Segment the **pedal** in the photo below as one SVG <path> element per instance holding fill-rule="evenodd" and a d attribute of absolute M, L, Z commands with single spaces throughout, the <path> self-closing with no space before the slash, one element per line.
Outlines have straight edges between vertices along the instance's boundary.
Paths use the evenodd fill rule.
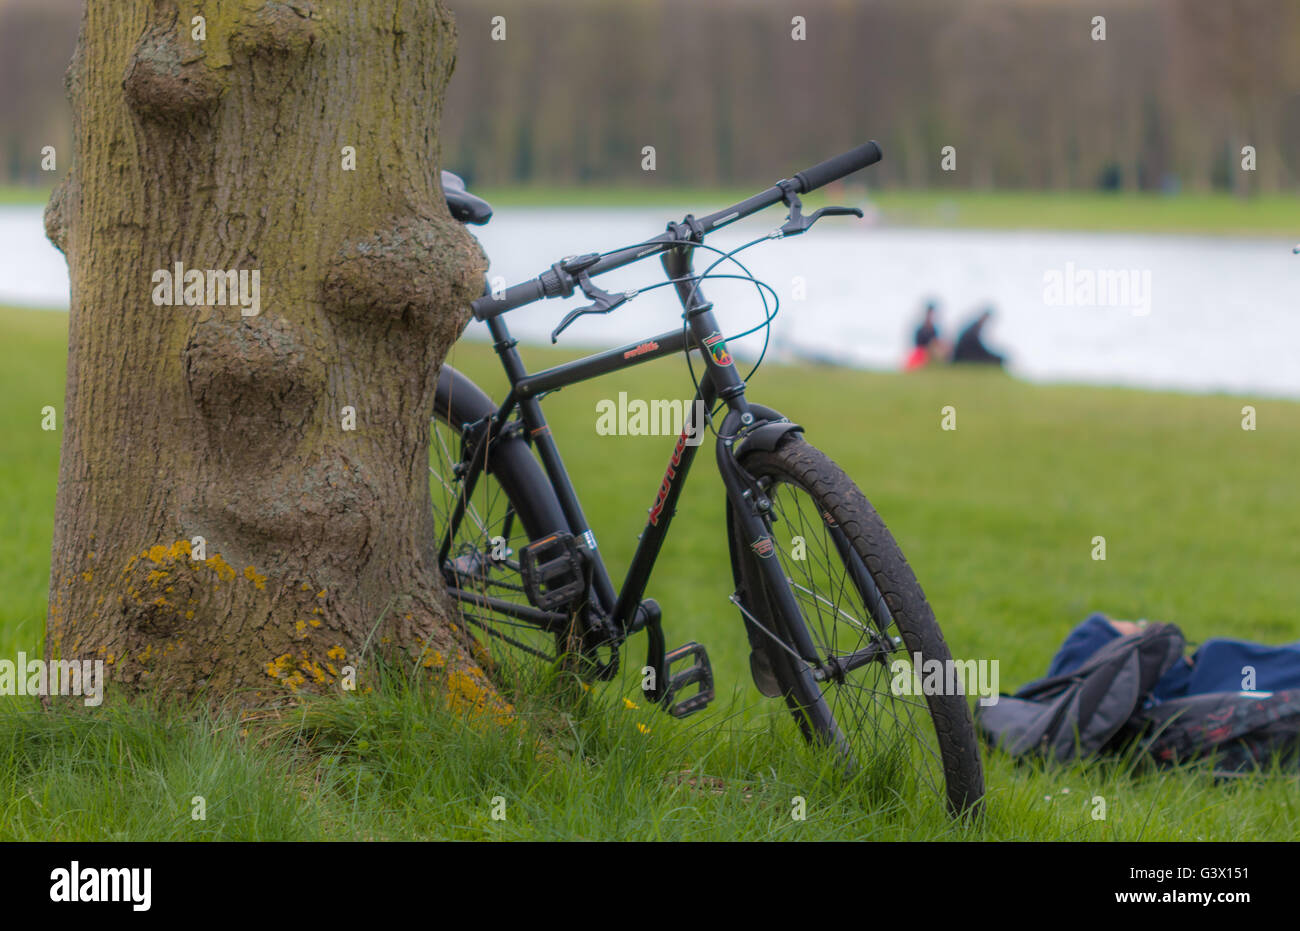
<path fill-rule="evenodd" d="M 520 569 L 523 583 L 529 598 L 538 609 L 547 610 L 569 604 L 586 590 L 585 563 L 577 542 L 571 533 L 559 532 L 529 544 L 520 551 Z"/>
<path fill-rule="evenodd" d="M 662 700 L 665 708 L 674 716 L 679 718 L 687 716 L 706 707 L 714 699 L 714 682 L 711 666 L 705 646 L 693 641 L 665 653 L 665 669 L 669 674 L 668 686 Z M 694 664 L 678 673 L 671 673 L 672 664 L 689 657 L 695 658 Z M 698 685 L 698 692 L 679 701 L 679 691 L 692 685 Z"/>

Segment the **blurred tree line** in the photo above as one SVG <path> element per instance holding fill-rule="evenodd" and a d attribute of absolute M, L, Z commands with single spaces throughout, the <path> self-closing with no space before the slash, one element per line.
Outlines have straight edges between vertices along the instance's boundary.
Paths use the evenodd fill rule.
<path fill-rule="evenodd" d="M 1295 0 L 445 0 L 459 17 L 460 51 L 443 118 L 443 163 L 478 184 L 752 184 L 876 137 L 888 155 L 871 181 L 903 187 L 1280 191 L 1300 183 L 1300 3 Z M 75 40 L 79 0 L 0 0 L 0 180 L 39 183 L 39 147 L 68 143 L 70 121 L 61 76 Z M 1255 147 L 1257 171 L 1241 172 L 1242 146 Z M 955 146 L 957 171 L 942 171 L 940 152 Z M 656 172 L 642 171 L 644 146 L 656 147 Z M 1096 16 L 1105 16 L 1105 41 L 1093 40 Z M 807 38 L 795 41 L 793 18 L 803 17 Z"/>

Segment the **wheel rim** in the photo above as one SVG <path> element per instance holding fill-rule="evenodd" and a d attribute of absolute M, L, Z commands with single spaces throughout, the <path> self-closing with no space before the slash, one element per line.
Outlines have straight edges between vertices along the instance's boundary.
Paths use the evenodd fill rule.
<path fill-rule="evenodd" d="M 908 646 L 909 636 L 901 630 L 861 558 L 828 512 L 824 512 L 806 489 L 786 479 L 768 476 L 760 480 L 771 503 L 769 526 L 778 560 L 803 617 L 803 631 L 819 659 L 816 665 L 784 652 L 801 685 L 800 705 L 823 703 L 838 733 L 827 733 L 824 715 L 809 714 L 826 739 L 850 753 L 853 771 L 871 791 L 905 798 L 918 791 L 928 796 L 944 797 L 947 791 L 943 758 L 929 702 L 916 688 L 912 657 L 920 645 Z M 790 639 L 798 644 L 797 630 Z"/>

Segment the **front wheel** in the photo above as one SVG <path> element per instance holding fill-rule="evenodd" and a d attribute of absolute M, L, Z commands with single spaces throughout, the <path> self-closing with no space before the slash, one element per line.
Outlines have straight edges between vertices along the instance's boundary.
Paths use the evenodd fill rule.
<path fill-rule="evenodd" d="M 753 676 L 763 694 L 784 699 L 807 741 L 833 748 L 872 787 L 906 800 L 919 794 L 944 798 L 953 814 L 977 810 L 984 792 L 981 758 L 969 706 L 959 689 L 924 695 L 917 678 L 936 659 L 943 670 L 952 669 L 951 655 L 919 583 L 882 519 L 854 483 L 832 460 L 792 432 L 774 450 L 741 450 L 739 463 L 758 482 L 770 504 L 764 519 L 774 547 L 753 549 L 741 536 L 735 514 L 727 507 L 738 600 L 749 633 Z M 772 591 L 771 577 L 783 578 L 799 614 L 792 620 L 776 608 L 784 595 Z M 764 574 L 762 559 L 779 563 L 780 576 Z"/>

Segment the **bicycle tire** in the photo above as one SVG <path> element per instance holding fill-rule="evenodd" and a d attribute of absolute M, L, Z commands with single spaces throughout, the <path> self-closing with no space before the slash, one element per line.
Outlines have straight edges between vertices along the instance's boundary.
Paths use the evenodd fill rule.
<path fill-rule="evenodd" d="M 933 612 L 910 566 L 876 510 L 839 466 L 793 431 L 781 438 L 773 450 L 741 448 L 739 462 L 765 489 L 776 524 L 793 519 L 779 499 L 783 487 L 802 493 L 820 515 L 819 525 L 800 525 L 801 535 L 820 529 L 844 568 L 849 584 L 860 599 L 850 607 L 868 617 L 881 643 L 891 643 L 890 665 L 905 651 L 907 659 L 950 661 L 951 656 Z M 808 663 L 798 655 L 796 634 L 785 629 L 762 580 L 757 554 L 739 540 L 735 517 L 728 503 L 728 524 L 735 579 L 752 650 L 751 665 L 756 683 L 765 695 L 784 698 L 806 741 L 835 747 L 855 770 L 883 752 L 898 758 L 897 746 L 877 747 L 862 760 L 862 721 L 844 722 L 844 705 L 830 691 L 862 670 L 846 674 L 842 683 L 818 684 Z M 967 698 L 960 694 L 925 695 L 925 704 L 944 785 L 931 784 L 953 814 L 977 811 L 981 808 L 984 788 L 980 751 Z M 789 531 L 768 521 L 775 552 L 799 604 L 804 631 L 822 659 L 835 652 L 834 637 L 826 637 L 822 604 L 799 593 L 809 586 L 795 582 Z M 849 615 L 835 597 L 831 605 L 832 624 Z M 873 706 L 882 696 L 895 697 L 892 690 L 869 689 Z M 861 561 L 850 567 L 844 553 Z M 923 733 L 915 735 L 921 743 L 929 738 Z M 882 596 L 877 602 L 870 584 Z M 856 567 L 861 583 L 852 578 Z M 859 631 L 859 644 L 868 639 Z"/>

